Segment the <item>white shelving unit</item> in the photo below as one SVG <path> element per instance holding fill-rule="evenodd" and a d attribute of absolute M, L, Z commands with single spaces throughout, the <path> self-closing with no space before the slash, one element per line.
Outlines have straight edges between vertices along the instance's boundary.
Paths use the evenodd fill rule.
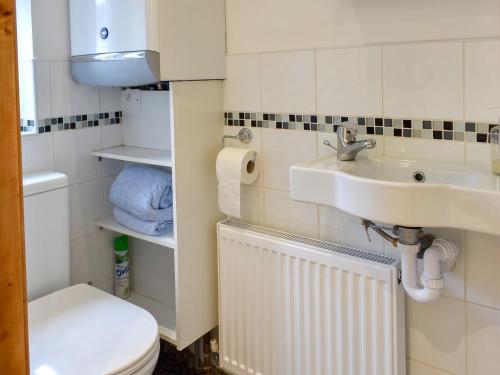
<path fill-rule="evenodd" d="M 172 167 L 172 160 L 170 151 L 160 150 L 148 148 L 125 146 L 117 146 L 93 151 L 92 155 L 98 157 L 125 161 L 129 162 L 140 163 L 165 167 Z"/>
<path fill-rule="evenodd" d="M 131 268 L 132 290 L 128 301 L 148 310 L 157 320 L 161 337 L 182 350 L 209 331 L 217 326 L 217 277 L 216 224 L 221 218 L 217 204 L 217 184 L 215 172 L 215 164 L 223 131 L 222 86 L 221 81 L 187 81 L 170 83 L 170 92 L 144 93 L 149 99 L 141 102 L 141 113 L 129 113 L 129 124 L 125 118 L 123 139 L 131 144 L 92 151 L 95 157 L 119 160 L 169 168 L 172 174 L 174 227 L 173 233 L 163 236 L 150 236 L 138 233 L 120 224 L 111 215 L 94 221 L 98 227 L 138 239 L 131 248 L 132 265 L 137 262 L 136 272 Z M 166 252 L 157 246 L 172 250 Z M 151 114 L 159 109 L 161 113 Z"/>

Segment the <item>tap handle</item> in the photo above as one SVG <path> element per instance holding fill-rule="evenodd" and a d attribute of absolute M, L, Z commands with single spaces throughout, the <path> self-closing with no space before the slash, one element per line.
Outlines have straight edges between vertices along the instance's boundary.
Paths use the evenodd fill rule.
<path fill-rule="evenodd" d="M 354 125 L 347 123 L 342 123 L 346 125 L 340 125 L 338 126 L 337 131 L 338 138 L 342 140 L 344 144 L 348 144 L 356 141 L 356 137 L 357 133 L 356 128 Z"/>

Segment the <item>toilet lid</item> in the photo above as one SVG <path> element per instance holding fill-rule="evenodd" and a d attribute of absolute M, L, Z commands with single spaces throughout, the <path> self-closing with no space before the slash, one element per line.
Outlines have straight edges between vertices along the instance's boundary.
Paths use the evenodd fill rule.
<path fill-rule="evenodd" d="M 36 375 L 95 374 L 112 374 L 121 372 L 137 363 L 154 350 L 159 338 L 157 322 L 149 312 L 137 306 L 85 284 L 78 284 L 64 289 L 30 302 L 28 306 L 30 364 L 31 373 Z"/>

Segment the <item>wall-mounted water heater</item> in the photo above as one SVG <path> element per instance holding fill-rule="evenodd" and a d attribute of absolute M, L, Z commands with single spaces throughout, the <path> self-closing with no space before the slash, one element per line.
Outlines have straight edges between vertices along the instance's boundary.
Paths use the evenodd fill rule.
<path fill-rule="evenodd" d="M 71 58 L 72 74 L 75 81 L 83 84 L 99 86 L 136 86 L 154 83 L 161 81 L 186 80 L 217 79 L 225 78 L 224 60 L 225 40 L 224 0 L 70 0 L 71 46 Z"/>

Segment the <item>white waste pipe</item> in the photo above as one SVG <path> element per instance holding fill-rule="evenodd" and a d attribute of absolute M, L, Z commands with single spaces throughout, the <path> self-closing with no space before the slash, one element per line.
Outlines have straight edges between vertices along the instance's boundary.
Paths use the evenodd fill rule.
<path fill-rule="evenodd" d="M 435 301 L 439 298 L 441 291 L 444 287 L 444 284 L 442 272 L 449 272 L 455 263 L 458 252 L 458 248 L 453 244 L 441 239 L 433 240 L 432 246 L 425 250 L 424 257 L 424 269 L 420 279 L 423 286 L 418 285 L 417 255 L 420 250 L 420 244 L 414 245 L 407 245 L 398 243 L 398 247 L 401 252 L 402 278 L 403 286 L 409 296 L 417 301 L 426 303 Z"/>

